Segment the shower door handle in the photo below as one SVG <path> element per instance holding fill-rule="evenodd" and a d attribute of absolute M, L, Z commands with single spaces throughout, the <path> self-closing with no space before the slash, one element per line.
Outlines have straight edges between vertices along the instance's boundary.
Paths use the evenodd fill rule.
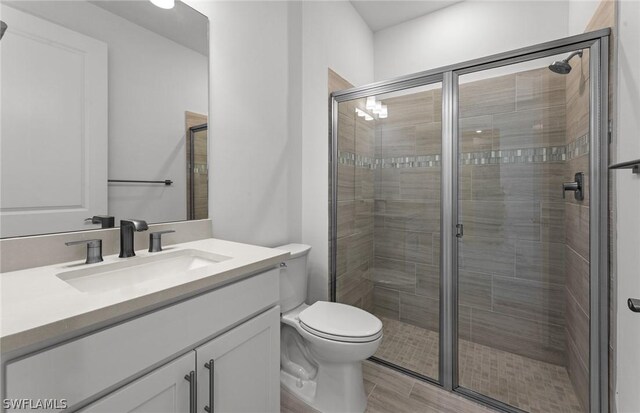
<path fill-rule="evenodd" d="M 579 172 L 575 174 L 573 182 L 566 182 L 562 184 L 562 190 L 563 200 L 565 197 L 565 191 L 574 191 L 574 195 L 575 199 L 580 201 L 584 200 L 584 187 L 583 189 L 584 181 L 584 172 Z"/>

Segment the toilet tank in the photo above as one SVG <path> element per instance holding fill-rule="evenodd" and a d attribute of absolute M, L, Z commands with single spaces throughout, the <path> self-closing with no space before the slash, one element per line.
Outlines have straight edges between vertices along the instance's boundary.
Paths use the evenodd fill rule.
<path fill-rule="evenodd" d="M 288 251 L 292 256 L 285 262 L 286 266 L 282 266 L 280 270 L 280 305 L 282 313 L 288 312 L 305 302 L 307 294 L 307 282 L 308 278 L 307 269 L 307 262 L 308 254 L 311 248 L 310 246 L 302 244 L 287 244 L 276 248 L 282 250 Z"/>

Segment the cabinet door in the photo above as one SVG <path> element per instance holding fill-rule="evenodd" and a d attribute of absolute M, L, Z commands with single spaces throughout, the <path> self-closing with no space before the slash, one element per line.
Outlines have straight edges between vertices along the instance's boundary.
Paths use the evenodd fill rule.
<path fill-rule="evenodd" d="M 234 413 L 239 412 L 264 413 L 280 411 L 280 386 L 279 382 L 280 358 L 280 307 L 274 307 L 196 349 L 197 361 L 198 403 L 198 412 Z M 204 409 L 210 406 L 210 399 L 213 403 L 213 409 Z"/>
<path fill-rule="evenodd" d="M 190 351 L 189 353 L 157 369 L 124 387 L 86 407 L 82 412 L 87 413 L 127 413 L 131 412 L 142 413 L 184 413 L 190 411 L 190 381 L 186 379 L 195 367 L 195 351 Z"/>

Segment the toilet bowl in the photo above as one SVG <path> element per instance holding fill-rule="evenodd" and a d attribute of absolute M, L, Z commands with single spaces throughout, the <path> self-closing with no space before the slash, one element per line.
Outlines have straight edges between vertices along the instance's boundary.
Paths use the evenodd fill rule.
<path fill-rule="evenodd" d="M 373 355 L 379 346 L 382 339 L 382 322 L 370 313 L 355 307 L 339 303 L 319 301 L 309 306 L 303 302 L 306 297 L 306 258 L 310 247 L 299 244 L 291 244 L 277 248 L 289 251 L 292 255 L 281 270 L 281 307 L 283 312 L 281 316 L 281 382 L 289 391 L 312 407 L 321 412 L 360 413 L 366 409 L 366 401 L 362 373 L 362 361 Z"/>

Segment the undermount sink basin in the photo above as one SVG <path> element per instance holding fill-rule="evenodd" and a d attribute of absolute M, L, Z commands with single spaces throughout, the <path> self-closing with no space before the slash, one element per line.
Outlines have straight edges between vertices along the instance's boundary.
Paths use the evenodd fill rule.
<path fill-rule="evenodd" d="M 192 249 L 159 253 L 155 255 L 140 257 L 138 256 L 111 263 L 97 264 L 93 266 L 89 265 L 81 269 L 68 271 L 57 274 L 56 276 L 81 292 L 100 292 L 124 288 L 162 278 L 171 277 L 180 278 L 197 269 L 209 266 L 232 258 L 220 255 Z"/>

